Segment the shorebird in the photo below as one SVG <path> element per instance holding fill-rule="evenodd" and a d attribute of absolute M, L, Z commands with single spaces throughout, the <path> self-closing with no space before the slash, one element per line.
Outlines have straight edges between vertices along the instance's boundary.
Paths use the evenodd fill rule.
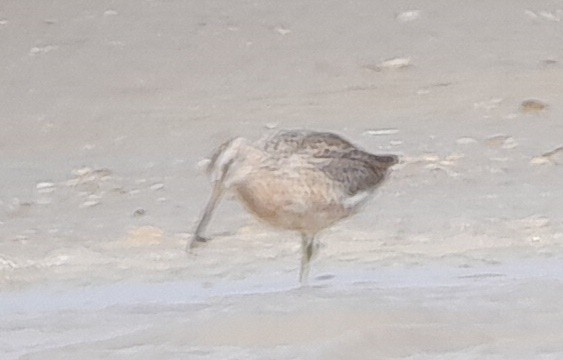
<path fill-rule="evenodd" d="M 301 264 L 299 280 L 302 284 L 306 283 L 310 269 L 310 264 L 318 249 L 316 235 L 322 230 L 356 213 L 384 180 L 389 168 L 399 161 L 396 155 L 375 155 L 364 151 L 338 135 L 332 133 L 297 130 L 283 130 L 252 143 L 244 138 L 238 137 L 223 143 L 211 157 L 207 169 L 212 185 L 212 192 L 193 236 L 187 244 L 187 251 L 197 242 L 208 241 L 202 235 L 223 193 L 232 190 L 249 212 L 259 219 L 277 228 L 296 231 L 301 234 Z"/>

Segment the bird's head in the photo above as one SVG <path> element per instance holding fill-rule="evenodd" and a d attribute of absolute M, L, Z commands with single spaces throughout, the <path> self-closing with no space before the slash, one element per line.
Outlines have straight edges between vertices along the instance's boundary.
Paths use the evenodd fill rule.
<path fill-rule="evenodd" d="M 207 173 L 213 183 L 220 183 L 229 182 L 233 173 L 233 169 L 237 168 L 244 157 L 241 151 L 247 144 L 247 140 L 241 137 L 237 137 L 226 142 L 219 146 L 210 159 L 210 161 L 207 167 Z"/>

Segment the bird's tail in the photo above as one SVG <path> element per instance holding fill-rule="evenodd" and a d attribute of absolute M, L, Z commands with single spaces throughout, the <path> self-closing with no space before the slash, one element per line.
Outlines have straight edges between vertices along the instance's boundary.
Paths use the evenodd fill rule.
<path fill-rule="evenodd" d="M 399 161 L 399 157 L 395 155 L 373 155 L 377 163 L 380 167 L 388 168 L 392 166 L 397 164 Z"/>

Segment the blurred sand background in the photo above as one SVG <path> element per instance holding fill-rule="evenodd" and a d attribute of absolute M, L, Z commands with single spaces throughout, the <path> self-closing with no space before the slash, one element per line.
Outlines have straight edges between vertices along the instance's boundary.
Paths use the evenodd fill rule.
<path fill-rule="evenodd" d="M 0 349 L 2 359 L 131 359 L 345 359 L 521 359 L 562 359 L 563 351 L 563 1 L 500 0 L 496 1 L 202 1 L 158 0 L 84 1 L 2 0 L 0 4 Z M 187 255 L 183 250 L 211 190 L 197 164 L 225 139 L 239 135 L 253 138 L 282 127 L 335 131 L 373 153 L 398 153 L 403 160 L 363 212 L 323 233 L 321 252 L 312 269 L 312 287 L 298 289 L 299 237 L 260 225 L 234 201 L 223 201 L 208 230 L 213 240 Z"/>

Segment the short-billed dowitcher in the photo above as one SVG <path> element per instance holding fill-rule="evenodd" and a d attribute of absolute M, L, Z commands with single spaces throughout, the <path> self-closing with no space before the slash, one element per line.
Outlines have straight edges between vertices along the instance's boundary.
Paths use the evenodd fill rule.
<path fill-rule="evenodd" d="M 213 186 L 211 195 L 193 237 L 186 248 L 191 249 L 194 241 L 206 241 L 201 235 L 222 195 L 227 189 L 233 191 L 246 208 L 256 217 L 277 228 L 299 231 L 302 239 L 300 280 L 303 284 L 307 279 L 311 261 L 318 247 L 314 239 L 318 232 L 357 212 L 373 193 L 376 187 L 382 183 L 389 168 L 399 161 L 396 155 L 376 155 L 367 153 L 336 134 L 325 132 L 291 130 L 278 132 L 253 143 L 243 138 L 236 138 L 222 144 L 212 156 L 207 169 Z"/>

